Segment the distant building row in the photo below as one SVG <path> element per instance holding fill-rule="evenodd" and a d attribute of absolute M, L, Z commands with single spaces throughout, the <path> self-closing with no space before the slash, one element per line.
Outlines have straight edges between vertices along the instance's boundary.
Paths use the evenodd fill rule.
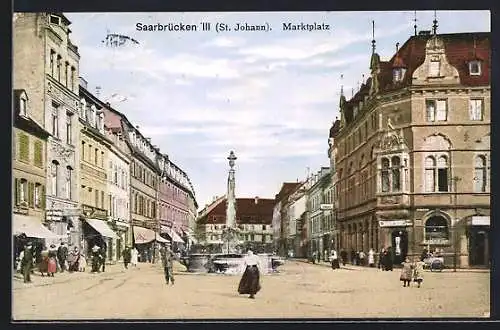
<path fill-rule="evenodd" d="M 147 250 L 153 242 L 169 240 L 186 245 L 191 243 L 197 210 L 195 192 L 187 174 L 145 136 L 121 113 L 88 91 L 86 81 L 79 77 L 79 49 L 70 42 L 69 20 L 62 14 L 34 13 L 16 13 L 14 17 L 13 58 L 14 72 L 13 187 L 13 235 L 24 233 L 30 237 L 46 237 L 48 241 L 66 241 L 86 251 L 94 244 L 107 244 L 109 261 L 118 259 L 125 245 L 137 244 Z"/>

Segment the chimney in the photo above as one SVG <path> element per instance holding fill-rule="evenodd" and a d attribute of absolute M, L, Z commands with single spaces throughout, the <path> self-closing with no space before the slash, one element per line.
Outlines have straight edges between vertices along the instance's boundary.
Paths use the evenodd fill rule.
<path fill-rule="evenodd" d="M 138 130 L 139 130 L 139 126 L 137 125 L 134 127 Z"/>
<path fill-rule="evenodd" d="M 106 104 L 106 106 L 110 107 L 111 106 L 109 102 L 104 103 Z"/>
<path fill-rule="evenodd" d="M 259 198 L 257 195 L 254 200 L 255 204 L 258 204 L 259 200 Z"/>
<path fill-rule="evenodd" d="M 150 137 L 146 137 L 146 139 L 150 144 L 151 142 L 151 138 Z"/>

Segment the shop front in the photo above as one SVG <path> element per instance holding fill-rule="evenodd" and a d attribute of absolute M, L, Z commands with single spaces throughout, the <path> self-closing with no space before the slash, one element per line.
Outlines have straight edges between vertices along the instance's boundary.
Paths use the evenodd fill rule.
<path fill-rule="evenodd" d="M 106 251 L 106 258 L 107 262 L 112 262 L 114 253 L 114 246 L 116 241 L 119 237 L 111 228 L 106 221 L 99 219 L 87 218 L 83 220 L 84 222 L 83 229 L 84 243 L 84 247 L 83 251 L 86 251 L 86 255 L 89 256 L 91 255 L 91 250 L 94 246 L 98 246 Z"/>
<path fill-rule="evenodd" d="M 139 262 L 149 262 L 151 263 L 156 262 L 159 256 L 160 243 L 165 244 L 169 243 L 169 241 L 162 237 L 157 233 L 153 230 L 148 228 L 137 226 L 133 226 L 134 246 L 138 250 L 139 254 Z"/>
<path fill-rule="evenodd" d="M 469 261 L 469 266 L 474 267 L 489 267 L 491 263 L 489 245 L 490 237 L 490 216 L 472 216 L 468 221 L 468 227 L 467 229 L 468 233 Z"/>
<path fill-rule="evenodd" d="M 160 226 L 160 230 L 161 236 L 162 234 L 164 238 L 172 243 L 172 251 L 177 252 L 183 249 L 185 245 L 185 243 L 181 236 L 179 235 L 173 227 L 170 227 L 162 225 Z"/>
<path fill-rule="evenodd" d="M 405 219 L 399 219 L 395 220 L 380 220 L 379 223 L 380 230 L 379 231 L 381 236 L 380 240 L 382 243 L 382 247 L 388 248 L 389 246 L 392 250 L 394 264 L 401 264 L 405 259 L 409 252 L 409 243 L 410 239 L 409 234 L 409 230 L 412 225 L 412 221 Z"/>

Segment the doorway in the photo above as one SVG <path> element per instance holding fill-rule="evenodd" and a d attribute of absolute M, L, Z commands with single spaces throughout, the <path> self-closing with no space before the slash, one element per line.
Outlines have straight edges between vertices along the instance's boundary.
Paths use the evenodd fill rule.
<path fill-rule="evenodd" d="M 394 264 L 401 264 L 405 259 L 407 255 L 408 249 L 408 232 L 403 229 L 397 229 L 392 232 L 391 243 L 393 254 L 394 260 Z"/>
<path fill-rule="evenodd" d="M 489 266 L 489 254 L 488 229 L 479 227 L 473 227 L 470 232 L 469 241 L 469 264 L 472 266 Z"/>

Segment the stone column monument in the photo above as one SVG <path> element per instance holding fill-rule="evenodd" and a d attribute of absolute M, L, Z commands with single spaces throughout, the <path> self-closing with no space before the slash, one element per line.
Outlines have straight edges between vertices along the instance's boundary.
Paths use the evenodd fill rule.
<path fill-rule="evenodd" d="M 226 211 L 226 227 L 223 232 L 223 239 L 224 245 L 222 249 L 224 253 L 232 254 L 237 252 L 236 247 L 239 243 L 239 233 L 238 229 L 236 225 L 236 209 L 235 186 L 235 170 L 234 168 L 236 157 L 233 151 L 231 151 L 229 157 L 228 157 L 230 169 L 229 168 L 228 183 L 226 203 L 227 206 Z"/>

